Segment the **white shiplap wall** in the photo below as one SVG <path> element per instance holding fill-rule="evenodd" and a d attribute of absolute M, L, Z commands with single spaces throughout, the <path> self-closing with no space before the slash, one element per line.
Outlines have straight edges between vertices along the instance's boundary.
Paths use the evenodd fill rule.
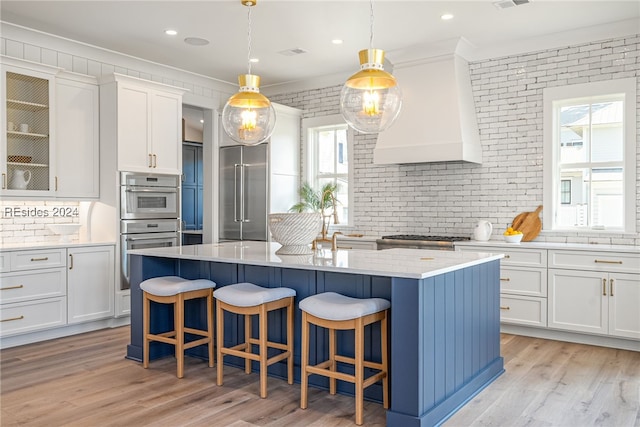
<path fill-rule="evenodd" d="M 631 36 L 469 63 L 473 91 L 483 151 L 483 165 L 449 162 L 408 165 L 373 165 L 373 153 L 376 136 L 356 134 L 354 151 L 355 165 L 354 191 L 355 197 L 355 231 L 377 235 L 401 233 L 414 234 L 447 234 L 470 235 L 477 220 L 486 219 L 494 223 L 493 239 L 501 239 L 501 233 L 518 213 L 533 210 L 543 203 L 543 129 L 542 92 L 545 87 L 629 77 L 640 77 L 640 35 Z M 270 96 L 270 100 L 305 110 L 305 118 L 339 113 L 339 96 L 341 85 L 328 88 Z M 542 232 L 537 241 L 640 245 L 640 234 L 601 234 Z M 638 157 L 637 161 L 639 178 L 636 183 L 637 211 L 636 216 L 637 230 L 640 231 L 640 141 L 636 140 Z M 639 108 L 637 124 L 640 126 Z"/>

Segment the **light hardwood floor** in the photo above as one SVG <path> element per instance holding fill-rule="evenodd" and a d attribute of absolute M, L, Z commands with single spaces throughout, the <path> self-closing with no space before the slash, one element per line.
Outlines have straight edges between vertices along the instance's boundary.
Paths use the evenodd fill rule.
<path fill-rule="evenodd" d="M 299 385 L 288 386 L 284 380 L 269 378 L 268 399 L 258 398 L 259 381 L 256 374 L 246 375 L 239 369 L 225 367 L 225 386 L 215 386 L 215 368 L 208 368 L 203 360 L 185 358 L 185 378 L 177 379 L 175 375 L 175 359 L 167 358 L 153 362 L 147 371 L 137 362 L 123 359 L 130 329 L 124 327 L 85 334 L 0 351 L 1 364 L 0 424 L 4 427 L 20 425 L 37 426 L 235 426 L 354 426 L 354 401 L 346 396 L 332 396 L 323 390 L 310 389 L 309 410 L 299 410 Z M 446 422 L 444 426 L 640 426 L 640 353 L 502 334 L 502 354 L 505 359 L 506 372 Z M 365 426 L 385 425 L 384 411 L 379 404 L 365 402 Z"/>

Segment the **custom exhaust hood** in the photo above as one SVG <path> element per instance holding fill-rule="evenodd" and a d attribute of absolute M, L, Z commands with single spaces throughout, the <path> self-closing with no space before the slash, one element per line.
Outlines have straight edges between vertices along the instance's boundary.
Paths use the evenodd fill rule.
<path fill-rule="evenodd" d="M 470 47 L 464 39 L 455 39 L 428 46 L 431 56 L 424 57 L 425 48 L 412 48 L 402 52 L 396 52 L 393 73 L 402 89 L 403 103 L 400 115 L 390 128 L 379 134 L 374 152 L 374 164 L 401 164 L 452 161 L 482 162 L 481 146 L 467 60 L 461 55 Z M 423 58 L 402 60 L 403 53 L 419 54 L 422 52 Z M 393 52 L 389 52 L 389 56 L 393 58 Z"/>

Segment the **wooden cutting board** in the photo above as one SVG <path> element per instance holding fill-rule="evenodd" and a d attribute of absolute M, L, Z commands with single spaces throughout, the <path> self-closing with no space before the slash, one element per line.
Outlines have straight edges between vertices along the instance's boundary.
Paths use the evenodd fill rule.
<path fill-rule="evenodd" d="M 515 217 L 512 223 L 512 228 L 516 230 L 522 231 L 523 235 L 522 241 L 530 241 L 536 238 L 540 232 L 542 227 L 539 215 L 543 208 L 541 204 L 534 212 L 523 212 Z"/>

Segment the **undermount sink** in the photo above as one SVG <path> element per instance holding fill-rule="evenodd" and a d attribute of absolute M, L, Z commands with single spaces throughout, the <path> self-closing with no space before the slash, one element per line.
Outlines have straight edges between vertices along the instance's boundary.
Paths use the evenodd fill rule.
<path fill-rule="evenodd" d="M 70 236 L 78 232 L 82 224 L 70 223 L 66 223 L 64 224 L 47 224 L 48 228 L 55 234 L 60 235 L 60 242 L 67 243 L 71 241 L 71 237 Z"/>

